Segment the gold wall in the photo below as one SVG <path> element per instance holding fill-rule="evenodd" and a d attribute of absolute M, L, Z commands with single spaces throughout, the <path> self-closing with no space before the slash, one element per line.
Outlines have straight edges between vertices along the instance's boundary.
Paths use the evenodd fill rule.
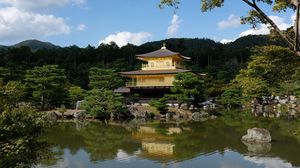
<path fill-rule="evenodd" d="M 167 57 L 165 58 L 159 58 L 151 59 L 147 59 L 148 63 L 146 64 L 142 64 L 142 70 L 159 70 L 174 69 L 178 68 L 182 69 L 185 68 L 181 65 L 179 60 L 175 59 L 172 57 Z"/>
<path fill-rule="evenodd" d="M 175 77 L 175 75 L 169 74 L 165 75 L 144 75 L 134 76 L 132 77 L 132 81 L 127 83 L 126 86 L 129 87 L 137 87 L 154 86 L 173 86 L 173 82 Z"/>

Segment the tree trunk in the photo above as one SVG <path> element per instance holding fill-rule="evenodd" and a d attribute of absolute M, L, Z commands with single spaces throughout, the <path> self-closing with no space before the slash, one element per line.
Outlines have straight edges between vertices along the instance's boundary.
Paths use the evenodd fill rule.
<path fill-rule="evenodd" d="M 45 85 L 44 84 L 41 96 L 41 108 L 44 112 L 45 106 L 45 97 L 44 93 L 46 89 Z"/>

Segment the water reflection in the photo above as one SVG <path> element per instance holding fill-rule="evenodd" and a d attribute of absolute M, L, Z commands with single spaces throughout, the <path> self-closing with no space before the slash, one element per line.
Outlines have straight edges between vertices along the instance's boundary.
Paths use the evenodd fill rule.
<path fill-rule="evenodd" d="M 252 114 L 257 117 L 261 117 L 276 118 L 284 117 L 290 120 L 297 119 L 298 117 L 299 111 L 295 108 L 291 108 L 287 106 L 284 107 L 284 108 L 279 104 L 281 106 L 275 106 L 271 105 L 263 106 L 256 107 L 251 109 Z"/>
<path fill-rule="evenodd" d="M 89 122 L 81 123 L 71 122 L 59 123 L 49 131 L 45 136 L 48 140 L 52 145 L 53 155 L 36 166 L 38 167 L 132 167 L 195 167 L 195 165 L 201 165 L 205 167 L 271 167 L 275 164 L 284 167 L 292 167 L 300 166 L 300 161 L 299 157 L 300 151 L 300 141 L 294 137 L 289 136 L 282 131 L 288 131 L 286 124 L 279 122 L 275 124 L 272 122 L 263 122 L 263 126 L 269 129 L 275 141 L 271 144 L 259 145 L 245 144 L 240 141 L 241 136 L 246 132 L 246 129 L 253 125 L 260 126 L 252 120 L 246 121 L 230 117 L 202 123 L 181 123 L 161 122 L 157 121 L 148 123 L 144 122 L 134 121 L 130 123 L 113 123 Z"/>
<path fill-rule="evenodd" d="M 275 157 L 257 157 L 245 156 L 244 159 L 251 162 L 256 163 L 258 165 L 260 165 L 266 168 L 291 168 L 293 167 L 291 163 L 286 162 L 279 158 Z"/>

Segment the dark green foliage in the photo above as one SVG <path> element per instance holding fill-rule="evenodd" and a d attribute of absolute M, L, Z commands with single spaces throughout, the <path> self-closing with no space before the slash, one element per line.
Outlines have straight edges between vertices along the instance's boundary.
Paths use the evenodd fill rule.
<path fill-rule="evenodd" d="M 58 65 L 45 65 L 40 67 L 36 67 L 35 66 L 33 70 L 28 70 L 26 76 L 26 82 L 30 88 L 31 89 L 33 98 L 38 102 L 42 110 L 46 107 L 55 106 L 53 107 L 58 107 L 64 102 L 67 97 L 67 93 L 64 87 L 65 81 L 66 83 L 66 78 L 64 72 L 64 70 L 59 68 Z"/>
<path fill-rule="evenodd" d="M 35 112 L 34 110 L 30 109 L 19 108 L 11 111 L 5 111 L 0 114 L 0 163 L 1 167 L 30 167 L 40 158 L 45 146 L 44 142 L 40 140 L 39 136 L 41 135 L 43 129 L 47 124 L 42 117 L 40 113 Z"/>
<path fill-rule="evenodd" d="M 277 46 L 267 46 L 254 49 L 253 55 L 250 62 L 248 63 L 247 68 L 241 70 L 234 80 L 232 80 L 231 85 L 237 88 L 241 88 L 241 94 L 237 94 L 238 92 L 234 91 L 232 87 L 227 88 L 223 94 L 222 97 L 223 102 L 231 103 L 226 100 L 229 96 L 238 96 L 232 99 L 239 99 L 244 100 L 241 102 L 248 102 L 252 99 L 256 97 L 275 95 L 285 95 L 288 93 L 293 94 L 297 94 L 299 89 L 298 73 L 297 69 L 300 65 L 300 58 L 295 56 L 295 54 L 290 50 L 286 48 Z"/>
<path fill-rule="evenodd" d="M 126 110 L 123 108 L 123 97 L 119 94 L 117 94 L 110 90 L 104 89 L 94 89 L 87 92 L 87 96 L 85 97 L 85 101 L 83 105 L 83 107 L 86 111 L 87 113 L 96 118 L 107 119 L 111 118 L 110 117 L 111 113 L 118 113 Z"/>
<path fill-rule="evenodd" d="M 9 108 L 10 109 L 15 108 L 13 107 L 18 107 L 18 103 L 22 103 L 21 102 L 26 100 L 27 92 L 28 91 L 26 85 L 18 81 L 10 81 L 4 86 L 3 87 L 1 91 L 0 90 L 2 97 L 1 95 L 2 102 L 4 106 Z"/>
<path fill-rule="evenodd" d="M 89 87 L 93 89 L 107 89 L 112 90 L 117 88 L 123 85 L 123 82 L 119 75 L 112 69 L 102 69 L 94 67 L 93 66 L 90 70 L 89 80 L 90 79 Z"/>
<path fill-rule="evenodd" d="M 0 68 L 0 86 L 5 85 L 8 80 L 9 74 L 9 70 L 5 68 L 1 67 Z"/>
<path fill-rule="evenodd" d="M 185 73 L 180 73 L 175 76 L 175 80 L 173 83 L 174 87 L 171 88 L 172 94 L 173 92 L 176 96 L 178 101 L 184 103 L 191 104 L 197 107 L 199 102 L 202 102 L 200 101 L 204 100 L 204 84 L 203 80 L 200 79 L 200 77 L 193 73 L 189 72 Z"/>
<path fill-rule="evenodd" d="M 166 114 L 168 111 L 167 98 L 161 98 L 157 100 L 152 100 L 150 103 L 150 105 L 154 107 L 162 114 Z"/>
<path fill-rule="evenodd" d="M 78 86 L 74 86 L 70 87 L 68 91 L 69 93 L 69 101 L 72 103 L 76 103 L 76 102 L 84 99 L 86 92 L 85 90 Z"/>
<path fill-rule="evenodd" d="M 300 95 L 300 68 L 298 67 L 296 68 L 295 68 L 294 72 L 291 77 L 291 78 L 286 80 L 286 81 L 281 82 L 279 87 L 277 91 L 278 94 L 282 96 L 289 95 L 294 95 L 299 97 Z"/>
<path fill-rule="evenodd" d="M 220 103 L 226 105 L 234 106 L 238 106 L 238 105 L 242 104 L 241 98 L 242 96 L 242 89 L 237 85 L 231 84 L 233 85 L 228 86 L 222 94 L 220 99 Z"/>

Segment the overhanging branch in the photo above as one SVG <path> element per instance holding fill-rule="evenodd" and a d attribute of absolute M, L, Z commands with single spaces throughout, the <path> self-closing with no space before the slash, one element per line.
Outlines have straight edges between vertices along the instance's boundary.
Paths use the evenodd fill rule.
<path fill-rule="evenodd" d="M 293 50 L 295 49 L 295 45 L 293 40 L 282 32 L 276 24 L 256 5 L 256 0 L 252 0 L 252 2 L 251 2 L 248 0 L 241 0 L 256 10 L 266 22 L 270 24 L 279 35 L 285 40 L 289 47 L 290 48 Z M 294 0 L 297 1 L 299 0 Z M 295 51 L 297 51 L 296 49 Z"/>

